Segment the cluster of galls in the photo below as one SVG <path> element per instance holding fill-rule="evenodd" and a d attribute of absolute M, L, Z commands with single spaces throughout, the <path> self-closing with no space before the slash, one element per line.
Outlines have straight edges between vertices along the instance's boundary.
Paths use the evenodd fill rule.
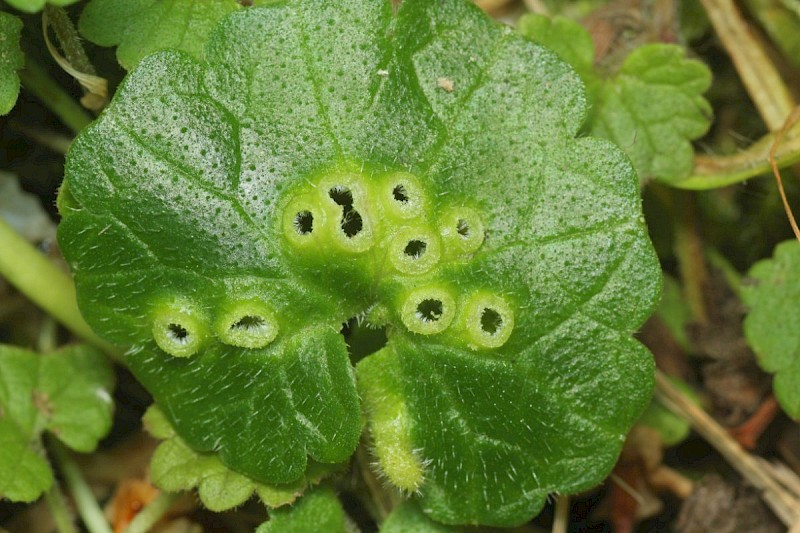
<path fill-rule="evenodd" d="M 410 332 L 422 335 L 448 334 L 464 341 L 472 349 L 500 348 L 508 339 L 514 327 L 514 314 L 506 299 L 488 290 L 481 289 L 469 294 L 457 295 L 446 285 L 436 281 L 436 270 L 453 263 L 468 261 L 483 245 L 485 234 L 484 222 L 475 210 L 461 206 L 437 206 L 435 217 L 425 190 L 417 177 L 408 173 L 394 172 L 382 175 L 376 180 L 365 181 L 359 173 L 338 173 L 328 174 L 295 190 L 282 212 L 282 233 L 295 253 L 322 259 L 328 264 L 332 261 L 362 259 L 365 270 L 379 264 L 380 279 L 399 281 L 402 288 L 398 301 L 378 303 L 377 309 L 394 303 L 396 314 Z M 157 305 L 153 317 L 153 336 L 159 348 L 176 357 L 188 357 L 198 352 L 213 333 L 224 344 L 251 349 L 264 348 L 278 336 L 278 323 L 268 303 L 255 300 L 233 302 L 210 318 L 187 301 L 177 299 Z M 386 266 L 394 270 L 394 276 L 385 275 Z"/>
<path fill-rule="evenodd" d="M 448 330 L 474 349 L 500 347 L 507 341 L 513 329 L 514 317 L 511 307 L 504 298 L 488 290 L 479 290 L 469 295 L 455 295 L 446 285 L 436 282 L 435 271 L 452 263 L 468 261 L 483 245 L 486 227 L 475 209 L 461 206 L 429 205 L 429 196 L 417 176 L 404 172 L 390 172 L 367 181 L 358 173 L 333 173 L 305 183 L 283 210 L 282 232 L 296 252 L 312 254 L 330 261 L 367 257 L 380 273 L 380 280 L 400 279 L 405 288 L 395 311 L 409 331 L 423 335 L 434 335 Z M 394 269 L 394 276 L 387 275 L 386 268 Z"/>

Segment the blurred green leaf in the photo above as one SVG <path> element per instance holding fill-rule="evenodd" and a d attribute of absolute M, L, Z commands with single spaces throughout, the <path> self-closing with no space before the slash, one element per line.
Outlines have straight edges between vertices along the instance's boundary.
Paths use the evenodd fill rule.
<path fill-rule="evenodd" d="M 577 23 L 560 17 L 549 18 L 542 15 L 531 14 L 520 18 L 518 29 L 527 37 L 553 49 L 574 67 L 588 87 L 592 109 L 586 128 L 591 134 L 611 140 L 623 149 L 633 162 L 641 180 L 655 178 L 668 183 L 688 176 L 692 170 L 694 153 L 691 141 L 702 136 L 710 126 L 712 113 L 711 106 L 702 95 L 711 85 L 711 72 L 702 62 L 687 58 L 685 50 L 681 46 L 657 43 L 644 45 L 632 51 L 616 72 L 606 75 L 590 68 L 594 58 L 587 57 L 592 43 L 587 31 Z"/>
<path fill-rule="evenodd" d="M 30 502 L 36 499 L 52 485 L 53 475 L 44 453 L 41 437 L 44 432 L 48 432 L 74 450 L 85 453 L 93 451 L 99 441 L 111 428 L 113 405 L 110 393 L 113 385 L 113 372 L 105 356 L 95 349 L 87 346 L 72 346 L 53 353 L 42 355 L 12 346 L 0 345 L 0 496 L 16 501 Z"/>
<path fill-rule="evenodd" d="M 773 386 L 777 400 L 789 416 L 800 419 L 800 330 L 797 326 L 800 322 L 800 276 L 800 242 L 793 239 L 777 245 L 772 258 L 760 261 L 751 268 L 747 275 L 753 281 L 742 284 L 742 297 L 749 310 L 744 323 L 744 332 L 748 342 L 755 352 L 760 366 L 766 371 L 775 374 Z"/>
<path fill-rule="evenodd" d="M 123 67 L 130 70 L 145 56 L 155 51 L 170 48 L 184 51 L 199 59 L 203 58 L 203 51 L 209 36 L 216 24 L 226 15 L 243 8 L 243 3 L 237 0 L 90 0 L 79 18 L 79 32 L 90 41 L 101 46 L 118 46 L 117 59 Z M 267 3 L 271 0 L 255 0 L 254 5 Z"/>
<path fill-rule="evenodd" d="M 151 406 L 146 413 L 144 419 L 145 427 L 155 437 L 164 441 L 158 446 L 152 458 L 150 468 L 150 477 L 155 486 L 168 492 L 188 491 L 196 488 L 199 497 L 204 506 L 215 512 L 225 511 L 243 504 L 255 493 L 267 507 L 277 507 L 293 503 L 308 487 L 317 484 L 325 476 L 342 469 L 342 465 L 327 465 L 311 464 L 303 477 L 295 483 L 280 485 L 267 485 L 235 472 L 226 467 L 215 453 L 200 453 L 193 450 L 177 435 L 169 422 L 157 407 Z"/>
<path fill-rule="evenodd" d="M 20 87 L 20 80 L 16 72 L 24 66 L 24 57 L 19 45 L 20 36 L 23 25 L 21 20 L 12 14 L 0 11 L 0 115 L 5 115 L 15 106 Z"/>

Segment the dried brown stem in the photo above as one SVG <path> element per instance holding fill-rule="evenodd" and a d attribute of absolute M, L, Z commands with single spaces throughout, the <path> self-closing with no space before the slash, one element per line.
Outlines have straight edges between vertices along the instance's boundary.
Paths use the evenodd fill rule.
<path fill-rule="evenodd" d="M 688 421 L 697 432 L 719 451 L 722 456 L 753 486 L 760 492 L 762 498 L 784 524 L 790 529 L 800 522 L 800 500 L 792 494 L 766 469 L 762 465 L 757 458 L 747 452 L 729 435 L 727 431 L 702 409 L 696 405 L 671 383 L 665 375 L 656 370 L 656 396 L 667 408 Z"/>

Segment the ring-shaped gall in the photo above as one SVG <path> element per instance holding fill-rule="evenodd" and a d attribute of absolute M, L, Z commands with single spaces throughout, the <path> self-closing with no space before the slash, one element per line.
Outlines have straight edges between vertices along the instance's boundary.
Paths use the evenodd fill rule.
<path fill-rule="evenodd" d="M 282 231 L 285 238 L 296 248 L 317 249 L 322 234 L 326 225 L 327 214 L 313 194 L 302 194 L 289 201 L 283 211 L 282 224 Z"/>
<path fill-rule="evenodd" d="M 445 211 L 438 221 L 438 225 L 443 245 L 444 253 L 451 256 L 475 253 L 481 246 L 485 238 L 485 227 L 481 217 L 474 209 L 467 207 L 454 207 Z"/>
<path fill-rule="evenodd" d="M 222 343 L 233 346 L 251 349 L 256 349 L 265 347 L 275 340 L 279 331 L 278 323 L 272 309 L 262 302 L 257 300 L 244 300 L 224 306 L 222 311 L 216 318 L 214 325 L 215 332 Z"/>
<path fill-rule="evenodd" d="M 422 274 L 427 272 L 433 267 L 438 264 L 441 257 L 441 243 L 438 235 L 425 226 L 417 225 L 402 227 L 392 239 L 389 247 L 388 256 L 395 269 L 404 274 Z"/>
<path fill-rule="evenodd" d="M 179 299 L 156 306 L 152 315 L 152 335 L 157 345 L 165 352 L 175 357 L 185 358 L 194 355 L 204 346 L 209 334 L 208 322 L 205 313 L 190 302 Z"/>
<path fill-rule="evenodd" d="M 503 298 L 493 293 L 485 291 L 480 291 L 470 296 L 466 301 L 462 310 L 462 326 L 467 334 L 470 347 L 488 349 L 499 348 L 507 342 L 514 328 L 514 312 L 508 302 Z"/>
<path fill-rule="evenodd" d="M 425 191 L 422 187 L 418 178 L 412 174 L 405 172 L 396 172 L 385 175 L 381 178 L 378 189 L 379 198 L 384 209 L 390 218 L 405 220 L 413 219 L 424 214 L 427 199 Z"/>
<path fill-rule="evenodd" d="M 317 186 L 317 194 L 320 204 L 324 206 L 329 222 L 325 229 L 325 236 L 328 242 L 341 251 L 352 253 L 362 253 L 371 249 L 375 241 L 375 228 L 373 228 L 373 218 L 370 213 L 370 201 L 366 187 L 361 176 L 356 174 L 348 173 L 344 174 L 333 174 L 323 177 Z"/>
<path fill-rule="evenodd" d="M 423 335 L 430 335 L 440 333 L 449 327 L 455 316 L 455 300 L 448 291 L 440 287 L 430 286 L 416 289 L 407 294 L 400 310 L 401 320 L 408 330 Z"/>

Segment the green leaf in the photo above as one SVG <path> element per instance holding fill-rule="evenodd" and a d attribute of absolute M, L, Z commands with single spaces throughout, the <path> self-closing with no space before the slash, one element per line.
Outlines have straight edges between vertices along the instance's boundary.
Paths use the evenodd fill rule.
<path fill-rule="evenodd" d="M 24 66 L 24 57 L 19 46 L 20 35 L 23 25 L 20 19 L 13 15 L 0 11 L 0 116 L 8 113 L 15 106 L 20 87 L 20 80 L 16 72 Z"/>
<path fill-rule="evenodd" d="M 290 507 L 275 510 L 270 512 L 269 521 L 265 522 L 257 529 L 255 533 L 307 533 L 313 531 L 336 533 L 348 533 L 356 530 L 349 524 L 343 509 L 336 495 L 330 488 L 321 487 L 308 493 Z"/>
<path fill-rule="evenodd" d="M 624 149 L 631 158 L 642 178 L 656 178 L 667 182 L 687 176 L 692 170 L 694 153 L 690 140 L 699 138 L 709 129 L 711 117 L 711 106 L 702 95 L 710 86 L 711 76 L 709 69 L 701 62 L 686 58 L 684 49 L 676 45 L 650 44 L 634 50 L 625 60 L 619 72 L 604 84 L 597 103 L 598 109 L 590 128 L 591 133 L 612 140 Z"/>
<path fill-rule="evenodd" d="M 225 15 L 244 8 L 243 3 L 237 0 L 90 0 L 79 19 L 79 32 L 90 41 L 101 46 L 118 46 L 117 57 L 120 64 L 130 70 L 145 56 L 155 51 L 168 48 L 182 50 L 197 58 L 202 58 L 204 47 L 213 28 Z M 255 0 L 254 4 L 264 4 L 271 0 Z"/>
<path fill-rule="evenodd" d="M 775 374 L 773 386 L 777 400 L 789 416 L 800 420 L 800 331 L 796 326 L 800 320 L 800 309 L 797 304 L 800 299 L 800 281 L 796 275 L 800 266 L 800 242 L 792 240 L 778 245 L 772 258 L 756 263 L 747 274 L 754 282 L 742 285 L 742 297 L 749 310 L 744 323 L 745 337 L 756 354 L 760 366 L 766 371 Z"/>
<path fill-rule="evenodd" d="M 379 529 L 379 533 L 455 533 L 463 531 L 463 529 L 438 523 L 432 520 L 425 515 L 415 500 L 410 500 L 403 503 L 394 509 L 392 511 Z"/>
<path fill-rule="evenodd" d="M 48 4 L 55 6 L 66 6 L 76 2 L 79 0 L 4 0 L 11 6 L 21 11 L 28 13 L 35 13 L 40 11 Z"/>
<path fill-rule="evenodd" d="M 541 15 L 527 15 L 521 18 L 518 29 L 523 35 L 552 49 L 573 66 L 588 86 L 592 113 L 586 127 L 591 134 L 611 140 L 623 149 L 633 162 L 641 179 L 653 178 L 668 182 L 688 176 L 693 167 L 693 150 L 691 141 L 700 137 L 708 130 L 711 122 L 711 106 L 702 95 L 710 87 L 711 72 L 701 61 L 685 58 L 685 51 L 681 46 L 664 44 L 647 44 L 632 51 L 616 72 L 606 76 L 592 69 L 593 57 L 592 43 L 587 31 L 577 23 L 557 16 L 551 20 Z"/>
<path fill-rule="evenodd" d="M 466 0 L 406 0 L 395 15 L 389 2 L 370 0 L 300 0 L 236 12 L 222 20 L 210 37 L 202 63 L 183 53 L 163 52 L 145 58 L 128 77 L 101 119 L 77 137 L 68 155 L 59 239 L 75 275 L 81 308 L 90 324 L 104 337 L 130 348 L 128 362 L 187 445 L 201 453 L 216 452 L 225 466 L 265 484 L 292 483 L 305 473 L 308 461 L 338 464 L 354 451 L 362 429 L 358 397 L 340 325 L 356 315 L 387 328 L 388 346 L 360 361 L 357 373 L 380 466 L 388 481 L 406 491 L 418 491 L 424 512 L 443 522 L 509 525 L 525 522 L 541 509 L 549 492 L 579 491 L 599 483 L 613 467 L 626 433 L 648 403 L 653 381 L 652 356 L 630 335 L 652 311 L 660 290 L 660 270 L 643 222 L 636 176 L 624 155 L 609 142 L 577 137 L 587 111 L 583 87 L 575 72 L 553 54 L 494 22 Z"/>
<path fill-rule="evenodd" d="M 153 405 L 146 413 L 144 418 L 145 426 L 153 436 L 164 441 L 158 446 L 151 460 L 150 478 L 157 487 L 168 492 L 188 491 L 196 488 L 199 497 L 204 506 L 215 512 L 225 511 L 242 504 L 255 494 L 269 507 L 277 507 L 293 503 L 307 488 L 320 482 L 322 478 L 340 469 L 341 465 L 326 465 L 312 464 L 302 478 L 292 484 L 278 485 L 267 485 L 235 472 L 224 466 L 217 455 L 213 453 L 200 453 L 193 450 L 180 438 L 162 412 Z"/>
<path fill-rule="evenodd" d="M 520 18 L 517 29 L 524 35 L 557 53 L 561 58 L 572 66 L 585 82 L 590 78 L 595 76 L 594 69 L 595 49 L 590 35 L 582 25 L 572 19 L 562 16 L 549 17 L 544 15 L 534 14 L 529 14 Z"/>
<path fill-rule="evenodd" d="M 15 501 L 32 502 L 52 485 L 53 475 L 45 457 L 41 437 L 47 431 L 74 450 L 81 452 L 91 452 L 110 429 L 113 407 L 110 392 L 113 385 L 113 373 L 105 357 L 95 349 L 85 346 L 70 347 L 54 353 L 42 355 L 9 345 L 0 345 L 0 496 Z"/>

